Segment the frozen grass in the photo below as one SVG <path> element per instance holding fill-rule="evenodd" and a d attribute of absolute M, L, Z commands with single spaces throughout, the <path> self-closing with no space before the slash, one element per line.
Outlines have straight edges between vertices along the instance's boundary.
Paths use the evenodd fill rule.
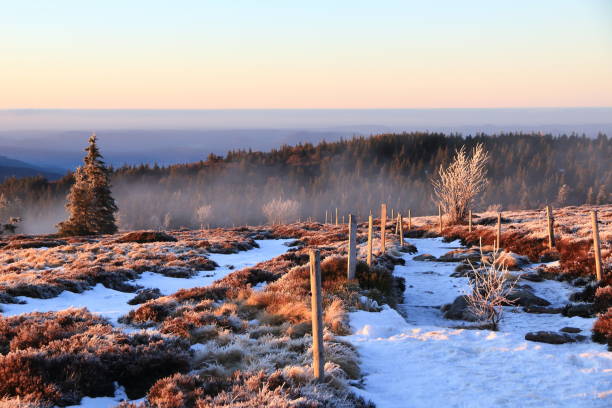
<path fill-rule="evenodd" d="M 7 377 L 13 378 L 0 393 L 11 404 L 19 398 L 29 401 L 62 405 L 78 403 L 85 405 L 116 401 L 114 382 L 125 388 L 128 398 L 140 398 L 146 393 L 148 402 L 157 406 L 272 406 L 276 407 L 315 406 L 364 407 L 370 406 L 347 389 L 347 381 L 358 379 L 360 374 L 357 355 L 351 346 L 337 339 L 335 333 L 347 334 L 347 301 L 358 305 L 359 287 L 346 281 L 345 234 L 342 227 L 323 226 L 314 222 L 288 226 L 278 226 L 271 230 L 248 228 L 211 232 L 212 236 L 235 237 L 260 245 L 258 249 L 236 253 L 241 247 L 194 239 L 200 232 L 175 232 L 177 242 L 117 243 L 111 236 L 99 242 L 71 242 L 66 245 L 40 250 L 58 257 L 55 268 L 42 278 L 38 269 L 30 270 L 31 264 L 12 265 L 41 279 L 34 285 L 60 290 L 46 299 L 27 298 L 27 304 L 6 304 L 6 315 L 33 310 L 51 310 L 75 304 L 85 305 L 115 321 L 122 313 L 123 327 L 114 328 L 105 322 L 57 329 L 54 325 L 44 329 L 27 322 L 39 319 L 36 313 L 0 318 L 0 326 L 17 318 L 29 335 L 17 334 L 25 346 L 33 333 L 50 332 L 29 353 L 36 353 L 36 364 L 54 367 L 47 375 L 29 367 L 23 377 L 18 365 L 28 366 L 29 355 L 20 355 L 24 350 L 7 351 L 3 357 Z M 326 279 L 325 313 L 326 381 L 316 385 L 311 369 L 309 289 L 307 268 L 308 248 L 306 242 L 318 242 L 323 256 L 329 258 L 324 267 Z M 58 284 L 53 279 L 66 268 L 65 262 L 76 261 L 108 271 L 118 261 L 134 263 L 136 259 L 141 267 L 132 270 L 136 277 L 108 274 L 122 285 L 159 286 L 162 291 L 140 305 L 129 305 L 125 302 L 134 297 L 134 293 L 124 292 L 85 280 L 81 293 L 65 291 L 65 283 Z M 145 345 L 153 340 L 174 354 L 173 365 L 160 358 L 162 366 L 145 375 L 134 368 L 141 367 L 124 354 L 125 361 L 143 381 L 135 384 L 109 367 L 83 364 L 101 353 L 117 349 L 131 351 L 130 339 L 143 339 L 143 348 L 134 347 L 144 364 L 160 355 L 159 349 Z M 193 264 L 176 266 L 162 275 L 158 269 L 147 273 L 148 264 L 167 269 L 166 261 L 196 262 L 196 258 L 221 265 L 214 271 L 194 272 Z M 372 288 L 384 288 L 383 267 L 378 273 L 361 268 Z M 98 389 L 86 381 L 102 374 L 105 380 Z M 62 311 L 48 314 L 49 325 L 61 321 Z M 71 378 L 52 377 L 51 372 L 71 372 Z M 84 337 L 97 349 L 81 349 Z M 12 252 L 21 262 L 28 261 L 22 252 Z M 113 362 L 114 358 L 101 354 L 103 361 Z M 63 355 L 65 347 L 72 348 L 72 355 Z M 291 248 L 283 245 L 287 239 L 294 241 Z M 7 286 L 14 284 L 12 278 L 6 277 Z M 157 382 L 150 388 L 152 374 Z M 178 367 L 184 360 L 187 355 L 188 364 Z M 12 300 L 23 300 L 22 296 L 13 296 Z M 261 238 L 267 241 L 248 241 Z M 37 254 L 43 261 L 46 255 Z"/>

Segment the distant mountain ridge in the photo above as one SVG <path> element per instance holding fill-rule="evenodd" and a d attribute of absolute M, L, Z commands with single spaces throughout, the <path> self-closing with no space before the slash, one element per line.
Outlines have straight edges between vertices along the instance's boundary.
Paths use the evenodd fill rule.
<path fill-rule="evenodd" d="M 10 177 L 30 177 L 40 175 L 50 180 L 55 180 L 61 178 L 63 175 L 56 170 L 38 166 L 25 162 L 0 155 L 0 182 L 5 180 Z"/>

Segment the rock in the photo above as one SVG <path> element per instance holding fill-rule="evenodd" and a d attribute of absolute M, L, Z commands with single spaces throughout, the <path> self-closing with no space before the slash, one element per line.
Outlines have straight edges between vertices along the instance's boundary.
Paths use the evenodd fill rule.
<path fill-rule="evenodd" d="M 578 277 L 571 282 L 573 286 L 582 287 L 586 286 L 587 285 L 591 282 L 592 279 L 584 277 Z"/>
<path fill-rule="evenodd" d="M 586 318 L 594 316 L 595 312 L 593 304 L 589 303 L 581 303 L 577 304 L 570 304 L 566 305 L 562 313 L 564 316 L 571 317 L 577 316 Z"/>
<path fill-rule="evenodd" d="M 454 250 L 447 253 L 438 258 L 437 261 L 442 262 L 459 262 L 467 260 L 474 261 L 480 261 L 481 257 L 480 252 L 474 249 L 461 249 L 459 250 Z"/>
<path fill-rule="evenodd" d="M 560 332 L 573 333 L 580 333 L 582 330 L 578 328 L 572 327 L 565 327 L 561 329 L 560 328 Z"/>
<path fill-rule="evenodd" d="M 430 254 L 423 254 L 413 257 L 413 260 L 418 261 L 435 261 L 436 259 L 436 257 Z"/>
<path fill-rule="evenodd" d="M 563 308 L 546 307 L 540 306 L 527 306 L 522 309 L 527 313 L 538 314 L 558 314 L 562 313 L 563 309 Z"/>
<path fill-rule="evenodd" d="M 503 252 L 496 261 L 496 263 L 505 267 L 511 270 L 519 270 L 530 263 L 528 257 L 524 256 L 511 252 Z"/>
<path fill-rule="evenodd" d="M 560 253 L 556 251 L 551 251 L 549 250 L 541 254 L 539 261 L 543 263 L 545 263 L 557 261 L 560 259 Z"/>
<path fill-rule="evenodd" d="M 472 276 L 474 272 L 472 268 L 473 267 L 468 264 L 461 264 L 456 267 L 454 271 L 450 276 L 453 277 L 470 277 Z"/>
<path fill-rule="evenodd" d="M 521 275 L 520 277 L 521 279 L 533 282 L 541 282 L 544 280 L 542 276 L 539 273 L 535 272 L 529 272 L 531 273 L 526 273 Z"/>
<path fill-rule="evenodd" d="M 135 305 L 144 303 L 149 300 L 156 299 L 162 296 L 158 288 L 147 288 L 138 290 L 137 295 L 133 298 L 126 303 L 131 305 Z"/>
<path fill-rule="evenodd" d="M 413 254 L 418 252 L 417 247 L 411 244 L 403 243 L 405 244 L 401 247 L 400 251 L 406 253 Z"/>
<path fill-rule="evenodd" d="M 547 343 L 552 344 L 561 344 L 577 342 L 586 340 L 586 336 L 574 334 L 553 332 L 547 331 L 540 331 L 536 332 L 530 332 L 525 335 L 525 339 L 530 341 Z"/>
<path fill-rule="evenodd" d="M 454 320 L 477 321 L 477 317 L 469 310 L 469 304 L 468 306 L 467 296 L 463 295 L 458 297 L 450 304 L 443 306 L 441 310 L 445 311 L 443 317 L 447 319 Z"/>
<path fill-rule="evenodd" d="M 508 300 L 512 301 L 511 305 L 530 306 L 549 306 L 550 302 L 533 294 L 532 290 L 527 286 L 522 286 L 522 287 L 513 289 L 507 296 Z"/>

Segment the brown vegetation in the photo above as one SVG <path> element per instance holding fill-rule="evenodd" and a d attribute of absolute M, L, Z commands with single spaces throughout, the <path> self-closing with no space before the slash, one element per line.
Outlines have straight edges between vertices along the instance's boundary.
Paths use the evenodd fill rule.
<path fill-rule="evenodd" d="M 125 387 L 130 398 L 142 397 L 156 380 L 176 372 L 186 370 L 189 365 L 188 343 L 183 340 L 158 334 L 140 333 L 126 334 L 112 327 L 105 321 L 82 309 L 50 313 L 35 313 L 7 318 L 0 317 L 0 368 L 0 395 L 4 397 L 19 397 L 23 400 L 65 405 L 78 403 L 83 396 L 113 396 L 115 391 L 113 381 Z"/>

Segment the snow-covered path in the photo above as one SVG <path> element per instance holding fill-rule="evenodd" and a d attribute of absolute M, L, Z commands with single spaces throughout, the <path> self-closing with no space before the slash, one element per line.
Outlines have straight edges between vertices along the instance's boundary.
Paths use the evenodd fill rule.
<path fill-rule="evenodd" d="M 438 306 L 452 301 L 467 290 L 467 279 L 449 277 L 458 263 L 421 262 L 412 260 L 415 255 L 428 253 L 437 257 L 457 247 L 458 243 L 444 243 L 438 238 L 409 240 L 418 248 L 418 254 L 404 256 L 407 265 L 397 266 L 394 273 L 406 279 L 405 303 L 400 306 L 406 317 L 387 307 L 379 313 L 360 311 L 350 314 L 354 334 L 346 337 L 359 351 L 364 378 L 363 387 L 354 389 L 358 394 L 374 402 L 379 408 L 400 407 L 612 407 L 612 353 L 606 351 L 605 346 L 591 342 L 557 345 L 531 342 L 524 339 L 526 332 L 541 330 L 558 330 L 566 326 L 579 327 L 587 337 L 595 319 L 567 318 L 557 314 L 528 314 L 514 308 L 506 308 L 500 331 L 454 329 L 463 322 L 444 320 Z M 551 281 L 531 283 L 536 295 L 546 298 L 554 307 L 566 302 L 570 288 L 567 284 Z"/>
<path fill-rule="evenodd" d="M 214 271 L 201 271 L 191 278 L 174 278 L 151 272 L 143 272 L 138 279 L 128 282 L 146 288 L 158 288 L 163 295 L 169 295 L 181 289 L 187 289 L 202 286 L 207 286 L 233 272 L 276 257 L 286 252 L 288 248 L 285 244 L 293 240 L 281 239 L 279 240 L 257 240 L 259 247 L 246 251 L 242 251 L 235 254 L 210 254 L 208 257 L 219 265 Z M 72 307 L 87 307 L 92 313 L 96 313 L 108 318 L 115 324 L 118 318 L 140 305 L 129 305 L 127 302 L 134 297 L 136 293 L 127 293 L 107 288 L 101 284 L 97 284 L 93 289 L 78 293 L 67 291 L 62 292 L 59 296 L 49 299 L 39 299 L 20 296 L 19 299 L 26 301 L 26 304 L 2 304 L 3 315 L 9 316 L 36 311 L 42 312 L 63 310 Z"/>

